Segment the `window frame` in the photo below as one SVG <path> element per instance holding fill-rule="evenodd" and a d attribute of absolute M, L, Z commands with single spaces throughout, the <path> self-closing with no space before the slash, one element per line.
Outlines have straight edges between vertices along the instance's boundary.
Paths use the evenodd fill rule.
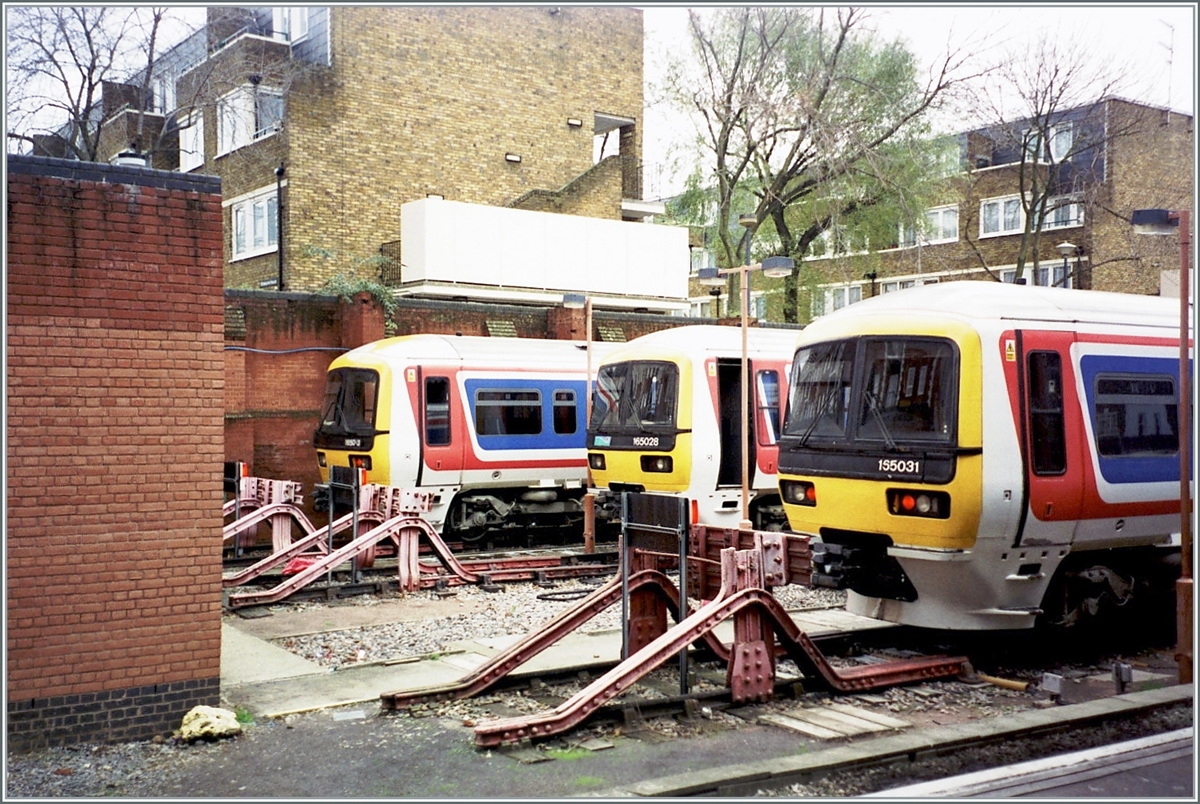
<path fill-rule="evenodd" d="M 278 251 L 278 200 L 275 186 L 270 185 L 256 192 L 232 200 L 227 204 L 230 208 L 230 225 L 231 231 L 230 254 L 230 262 L 251 258 Z M 259 245 L 254 244 L 256 233 L 254 226 L 257 210 L 262 210 L 263 242 Z"/>
<path fill-rule="evenodd" d="M 980 202 L 979 223 L 979 235 L 980 239 L 1018 234 L 1024 232 L 1025 218 L 1024 206 L 1020 195 L 1008 195 L 985 199 Z M 987 208 L 994 205 L 996 209 L 998 230 L 994 231 L 988 231 Z M 1008 215 L 1007 205 L 1016 202 L 1016 223 L 1014 227 L 1007 227 Z"/>
<path fill-rule="evenodd" d="M 198 110 L 187 116 L 187 125 L 179 128 L 179 172 L 188 172 L 204 165 L 206 157 L 204 145 L 204 114 Z M 198 145 L 198 150 L 191 147 L 185 148 L 185 138 L 190 138 L 189 146 Z M 185 160 L 185 154 L 190 155 Z"/>
<path fill-rule="evenodd" d="M 217 99 L 217 158 L 273 135 L 279 131 L 282 125 L 284 115 L 283 92 L 277 89 L 243 85 Z M 267 99 L 277 104 L 278 117 L 267 123 L 263 123 L 265 103 Z"/>

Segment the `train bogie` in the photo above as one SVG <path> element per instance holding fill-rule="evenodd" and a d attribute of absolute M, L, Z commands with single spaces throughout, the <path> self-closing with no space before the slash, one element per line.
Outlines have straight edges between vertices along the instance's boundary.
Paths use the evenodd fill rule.
<path fill-rule="evenodd" d="M 1040 621 L 1073 621 L 1146 575 L 1146 561 L 1170 561 L 1172 533 L 1179 533 L 1178 332 L 1169 328 L 1171 301 L 1147 297 L 963 282 L 909 290 L 869 300 L 818 320 L 799 336 L 780 457 L 780 485 L 791 528 L 819 536 L 816 582 L 848 589 L 848 608 L 856 613 L 923 627 L 980 630 L 1030 627 Z"/>

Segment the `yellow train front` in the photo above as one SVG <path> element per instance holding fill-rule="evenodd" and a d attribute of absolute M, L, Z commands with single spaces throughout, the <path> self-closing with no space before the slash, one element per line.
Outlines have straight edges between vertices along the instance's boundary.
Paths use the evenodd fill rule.
<path fill-rule="evenodd" d="M 679 327 L 642 336 L 608 355 L 599 365 L 587 438 L 589 467 L 601 517 L 619 520 L 619 492 L 642 491 L 682 495 L 689 500 L 691 522 L 734 529 L 743 518 L 742 482 L 741 377 L 742 340 L 739 328 L 701 325 Z M 752 390 L 749 406 L 747 505 L 749 517 L 756 529 L 780 530 L 787 524 L 777 487 L 777 442 L 782 416 L 781 400 L 786 397 L 787 368 L 795 340 L 795 331 L 752 329 L 747 334 L 748 377 Z"/>
<path fill-rule="evenodd" d="M 849 590 L 847 608 L 855 614 L 937 629 L 994 630 L 1027 628 L 1041 622 L 1067 626 L 1103 609 L 1120 608 L 1136 596 L 1154 597 L 1168 591 L 1178 537 L 1177 359 L 1178 341 L 1169 328 L 1168 299 L 971 282 L 956 282 L 886 294 L 819 319 L 801 333 L 792 366 L 790 398 L 779 449 L 780 491 L 792 530 L 821 537 L 814 547 L 814 583 Z"/>

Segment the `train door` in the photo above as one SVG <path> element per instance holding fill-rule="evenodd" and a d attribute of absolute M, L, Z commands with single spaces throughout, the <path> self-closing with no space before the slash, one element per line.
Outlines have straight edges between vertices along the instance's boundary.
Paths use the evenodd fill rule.
<path fill-rule="evenodd" d="M 426 371 L 418 370 L 420 374 L 420 409 L 421 455 L 418 485 L 432 485 L 455 484 L 459 483 L 462 464 L 462 453 L 467 436 L 461 424 L 463 417 L 461 411 L 456 410 L 453 378 L 448 372 Z"/>
<path fill-rule="evenodd" d="M 717 481 L 717 486 L 740 486 L 742 482 L 742 458 L 741 454 L 742 434 L 742 403 L 741 360 L 717 359 L 719 441 L 720 439 L 720 460 Z M 749 409 L 750 429 L 748 442 L 750 446 L 749 466 L 755 466 L 755 442 L 753 421 L 755 410 L 752 404 Z M 751 363 L 749 376 L 753 377 L 753 367 Z"/>
<path fill-rule="evenodd" d="M 1082 512 L 1084 461 L 1082 412 L 1070 356 L 1074 335 L 1066 332 L 1017 331 L 1016 336 L 1021 374 L 1021 421 L 1027 509 L 1024 523 L 1017 536 L 1017 545 L 1066 544 L 1072 540 L 1076 524 Z"/>

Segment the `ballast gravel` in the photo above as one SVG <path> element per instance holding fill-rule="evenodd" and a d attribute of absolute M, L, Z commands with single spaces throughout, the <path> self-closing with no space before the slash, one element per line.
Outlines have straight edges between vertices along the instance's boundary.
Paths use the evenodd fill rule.
<path fill-rule="evenodd" d="M 110 745 L 84 744 L 5 756 L 5 798 L 70 797 L 185 797 L 218 795 L 222 793 L 187 787 L 188 781 L 205 776 L 209 768 L 241 767 L 240 755 L 254 752 L 256 743 L 286 752 L 290 735 L 331 719 L 328 711 L 261 723 L 248 723 L 244 734 L 231 741 L 185 744 L 169 739 Z M 489 593 L 471 586 L 454 590 L 461 611 L 388 623 L 289 636 L 274 640 L 278 645 L 324 667 L 338 668 L 360 663 L 435 655 L 464 640 L 529 633 L 593 591 L 595 586 L 579 582 L 548 590 L 533 584 L 507 584 L 500 593 Z M 916 726 L 939 725 L 1004 715 L 1036 704 L 1030 692 L 944 681 L 884 690 L 851 703 L 890 713 Z M 427 724 L 466 729 L 490 715 L 486 707 L 498 705 L 512 711 L 534 712 L 552 706 L 544 701 L 569 697 L 579 686 L 567 684 L 526 691 L 503 692 L 471 700 L 417 706 L 403 713 L 376 718 L 374 712 L 349 712 L 373 745 L 407 745 L 410 740 L 430 739 Z M 661 740 L 701 739 L 713 730 L 743 729 L 756 724 L 755 716 L 705 705 L 696 723 L 669 716 L 649 718 L 644 725 L 646 735 Z M 775 790 L 745 791 L 749 795 L 780 795 L 792 797 L 853 795 L 896 783 L 885 768 L 871 773 L 837 777 Z M 787 585 L 775 593 L 788 610 L 821 609 L 845 604 L 841 592 Z M 584 726 L 570 737 L 572 747 L 588 740 L 609 741 L 622 737 L 622 725 L 599 722 Z M 942 775 L 972 767 L 971 756 L 956 754 L 922 773 Z M 619 605 L 588 622 L 585 631 L 620 628 Z M 410 595 L 413 610 L 447 611 L 433 591 Z M 276 613 L 328 607 L 321 603 L 297 603 L 271 607 Z M 341 602 L 339 606 L 377 606 L 385 601 L 378 597 L 364 597 Z M 1073 668 L 1071 675 L 1082 678 L 1109 670 L 1106 665 Z M 784 711 L 798 702 L 789 699 L 769 702 L 756 707 Z M 636 690 L 640 699 L 657 695 L 653 677 Z M 778 665 L 781 676 L 797 671 L 785 660 Z M 234 786 L 228 795 L 247 795 Z M 658 687 L 671 689 L 669 678 Z"/>

